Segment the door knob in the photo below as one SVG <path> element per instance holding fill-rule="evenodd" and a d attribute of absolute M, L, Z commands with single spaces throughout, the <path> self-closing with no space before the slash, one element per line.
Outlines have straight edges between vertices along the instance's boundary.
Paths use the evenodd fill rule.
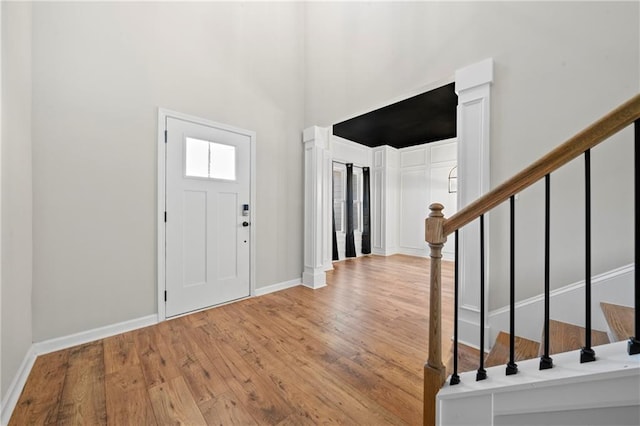
<path fill-rule="evenodd" d="M 249 222 L 245 221 L 242 223 L 243 228 L 244 227 L 248 227 L 250 225 Z"/>

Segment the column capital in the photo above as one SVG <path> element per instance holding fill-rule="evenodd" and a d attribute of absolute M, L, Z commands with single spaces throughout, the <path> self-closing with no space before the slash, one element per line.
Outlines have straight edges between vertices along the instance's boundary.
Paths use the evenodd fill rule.
<path fill-rule="evenodd" d="M 493 58 L 488 58 L 484 60 L 457 70 L 455 73 L 455 91 L 459 96 L 461 92 L 469 89 L 486 84 L 491 84 L 493 81 Z"/>
<path fill-rule="evenodd" d="M 325 149 L 329 149 L 329 135 L 330 137 L 329 127 L 312 126 L 303 130 L 303 142 L 305 145 L 310 144 L 317 147 Z"/>

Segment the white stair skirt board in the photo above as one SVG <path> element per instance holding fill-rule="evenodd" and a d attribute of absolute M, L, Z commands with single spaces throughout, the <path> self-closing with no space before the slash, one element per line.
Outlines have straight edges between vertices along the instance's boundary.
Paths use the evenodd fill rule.
<path fill-rule="evenodd" d="M 32 344 L 27 353 L 19 369 L 11 383 L 0 408 L 2 413 L 1 422 L 3 426 L 7 424 L 15 407 L 37 357 L 45 354 L 108 337 L 159 323 L 157 314 L 147 316 L 78 333 Z"/>
<path fill-rule="evenodd" d="M 255 296 L 260 296 L 279 291 L 300 285 L 302 285 L 302 277 L 295 279 L 275 284 L 263 287 L 257 288 L 255 290 Z"/>
<path fill-rule="evenodd" d="M 592 329 L 605 331 L 609 329 L 599 304 L 601 301 L 624 305 L 628 305 L 633 299 L 634 265 L 630 264 L 592 277 Z M 585 280 L 554 290 L 550 294 L 550 302 L 551 318 L 560 321 L 584 327 L 585 317 Z M 544 295 L 539 295 L 516 303 L 516 312 L 515 317 L 516 335 L 539 342 L 543 325 L 544 301 Z M 493 344 L 500 331 L 509 332 L 509 307 L 507 306 L 490 312 L 488 318 L 490 329 L 489 343 Z"/>
<path fill-rule="evenodd" d="M 546 370 L 539 370 L 539 359 L 518 362 L 519 373 L 506 377 L 503 366 L 487 368 L 487 379 L 479 382 L 475 380 L 476 371 L 461 373 L 461 384 L 453 386 L 446 384 L 437 396 L 437 425 L 489 425 L 504 424 L 509 421 L 520 425 L 534 414 L 538 424 L 553 424 L 554 420 L 569 414 L 578 415 L 582 412 L 594 409 L 620 408 L 620 415 L 598 424 L 609 425 L 628 424 L 619 422 L 634 416 L 632 424 L 640 424 L 640 354 L 631 356 L 627 355 L 627 342 L 617 342 L 596 347 L 597 361 L 579 364 L 580 350 L 553 355 L 554 368 Z"/>

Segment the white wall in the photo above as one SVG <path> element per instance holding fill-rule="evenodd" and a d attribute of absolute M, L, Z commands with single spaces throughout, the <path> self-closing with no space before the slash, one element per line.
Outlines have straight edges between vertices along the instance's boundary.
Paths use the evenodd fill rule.
<path fill-rule="evenodd" d="M 379 106 L 386 101 L 452 75 L 455 70 L 489 57 L 495 60 L 495 78 L 492 90 L 491 137 L 491 183 L 494 187 L 636 93 L 638 89 L 640 45 L 639 3 L 586 2 L 582 3 L 464 2 L 370 3 L 309 3 L 306 8 L 306 124 L 327 125 L 341 118 Z M 631 189 L 631 132 L 626 131 L 623 136 L 595 150 L 592 156 L 593 183 L 594 275 L 630 262 L 633 251 L 632 218 Z M 581 279 L 584 225 L 575 206 L 581 205 L 582 171 L 578 164 L 553 175 L 553 197 L 552 284 L 555 288 Z M 518 300 L 542 292 L 542 232 L 543 210 L 540 189 L 539 185 L 520 195 L 518 203 Z M 503 306 L 508 302 L 506 263 L 508 238 L 506 226 L 508 210 L 506 206 L 491 213 L 490 309 Z"/>
<path fill-rule="evenodd" d="M 43 340 L 151 314 L 156 311 L 155 257 L 156 231 L 156 149 L 157 107 L 162 107 L 257 131 L 257 203 L 255 207 L 257 234 L 257 288 L 299 278 L 302 270 L 303 152 L 299 134 L 303 126 L 303 5 L 292 3 L 41 3 L 33 4 L 33 132 L 34 242 L 33 328 L 35 341 Z"/>
<path fill-rule="evenodd" d="M 1 262 L 2 266 L 1 349 L 1 373 L 0 400 L 5 399 L 7 391 L 32 343 L 32 318 L 31 295 L 32 273 L 32 223 L 31 102 L 31 7 L 30 3 L 2 2 L 2 150 L 1 155 L 2 235 Z"/>

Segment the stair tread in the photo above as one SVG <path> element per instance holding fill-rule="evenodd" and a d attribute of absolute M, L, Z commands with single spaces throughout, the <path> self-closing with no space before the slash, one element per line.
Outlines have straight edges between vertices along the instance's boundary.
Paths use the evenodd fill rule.
<path fill-rule="evenodd" d="M 476 370 L 479 365 L 479 361 L 480 351 L 477 349 L 458 342 L 458 373 Z M 453 355 L 452 353 L 446 365 L 446 369 L 447 375 L 452 374 L 453 370 Z"/>
<path fill-rule="evenodd" d="M 575 325 L 555 320 L 550 320 L 549 324 L 550 334 L 550 348 L 549 353 L 552 354 L 566 352 L 582 348 L 585 343 L 585 328 L 580 326 Z M 596 346 L 604 344 L 611 343 L 606 332 L 597 330 L 592 330 L 591 336 L 592 342 L 592 346 Z M 544 345 L 540 345 L 539 355 L 542 355 L 544 351 Z M 540 340 L 544 342 L 544 329 Z"/>
<path fill-rule="evenodd" d="M 617 342 L 618 341 L 627 340 L 629 337 L 634 335 L 633 327 L 635 310 L 631 307 L 603 302 L 600 303 L 600 304 L 606 320 Z"/>
<path fill-rule="evenodd" d="M 486 359 L 485 364 L 488 367 L 507 364 L 510 357 L 510 334 L 505 332 L 500 332 L 496 338 L 494 345 Z M 517 361 L 536 358 L 538 355 L 540 343 L 524 338 L 515 335 L 515 361 Z"/>

